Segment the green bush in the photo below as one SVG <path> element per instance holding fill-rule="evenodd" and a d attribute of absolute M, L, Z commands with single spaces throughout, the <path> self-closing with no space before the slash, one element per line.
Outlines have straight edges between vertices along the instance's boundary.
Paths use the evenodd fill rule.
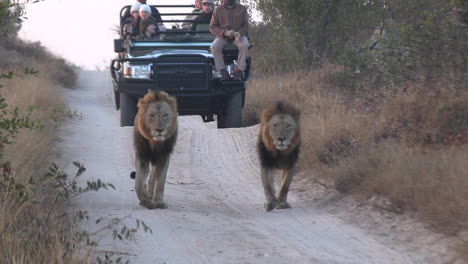
<path fill-rule="evenodd" d="M 0 114 L 1 112 L 0 121 L 0 163 L 4 162 L 3 159 L 3 152 L 6 145 L 12 144 L 14 139 L 20 130 L 25 128 L 32 129 L 37 129 L 41 127 L 40 121 L 30 119 L 33 108 L 28 109 L 25 114 L 22 114 L 19 108 L 17 107 L 12 110 L 9 110 L 7 102 L 5 98 L 0 95 Z M 10 79 L 14 77 L 14 72 L 10 72 L 6 74 L 0 72 L 0 90 L 3 86 L 1 83 L 1 79 L 7 78 Z M 25 70 L 25 74 L 37 74 L 37 71 L 28 68 Z"/>
<path fill-rule="evenodd" d="M 407 1 L 403 0 L 382 1 L 376 0 L 329 1 L 309 0 L 284 1 L 278 0 L 266 1 L 253 0 L 265 21 L 253 27 L 255 43 L 262 43 L 255 48 L 261 50 L 255 59 L 259 70 L 268 71 L 271 66 L 281 63 L 291 69 L 320 66 L 325 62 L 342 63 L 346 66 L 346 77 L 359 77 L 353 73 L 359 71 L 364 79 L 369 79 L 382 84 L 396 84 L 406 80 L 432 80 L 448 74 L 455 75 L 452 80 L 459 83 L 465 79 L 463 73 L 466 66 L 463 49 L 466 41 L 466 16 L 463 2 L 451 0 L 444 1 L 436 0 Z M 368 41 L 375 33 L 375 28 L 382 26 L 384 33 L 381 39 L 377 40 L 378 45 L 371 50 Z"/>

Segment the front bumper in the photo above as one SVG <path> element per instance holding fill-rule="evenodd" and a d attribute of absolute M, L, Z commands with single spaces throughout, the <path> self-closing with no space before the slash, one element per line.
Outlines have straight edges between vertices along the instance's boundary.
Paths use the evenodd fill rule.
<path fill-rule="evenodd" d="M 141 98 L 150 90 L 161 90 L 166 92 L 170 95 L 175 97 L 177 101 L 179 114 L 182 115 L 199 115 L 218 114 L 227 96 L 235 92 L 240 91 L 245 92 L 245 84 L 242 82 L 224 82 L 222 83 L 218 80 L 212 80 L 212 89 L 208 92 L 203 92 L 177 91 L 160 89 L 156 88 L 155 83 L 147 82 L 124 82 L 118 83 L 114 81 L 113 86 L 115 92 L 126 94 L 136 98 Z"/>

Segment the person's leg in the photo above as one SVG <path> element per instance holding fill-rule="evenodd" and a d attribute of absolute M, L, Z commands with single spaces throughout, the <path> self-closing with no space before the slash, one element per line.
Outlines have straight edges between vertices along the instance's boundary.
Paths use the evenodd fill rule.
<path fill-rule="evenodd" d="M 246 67 L 246 61 L 248 54 L 248 50 L 249 44 L 248 40 L 246 36 L 243 36 L 240 40 L 240 41 L 235 43 L 239 49 L 238 58 L 238 62 L 237 62 L 239 70 L 244 71 Z"/>
<path fill-rule="evenodd" d="M 225 68 L 224 60 L 222 50 L 224 47 L 228 42 L 227 40 L 217 37 L 216 37 L 214 41 L 212 43 L 210 48 L 212 53 L 214 57 L 215 65 L 215 70 L 219 71 Z"/>
<path fill-rule="evenodd" d="M 234 72 L 234 76 L 233 79 L 236 80 L 240 80 L 242 79 L 242 75 L 246 68 L 246 61 L 248 54 L 248 49 L 249 45 L 247 37 L 243 36 L 240 40 L 240 41 L 235 42 L 236 46 L 239 48 L 237 66 L 237 71 Z"/>

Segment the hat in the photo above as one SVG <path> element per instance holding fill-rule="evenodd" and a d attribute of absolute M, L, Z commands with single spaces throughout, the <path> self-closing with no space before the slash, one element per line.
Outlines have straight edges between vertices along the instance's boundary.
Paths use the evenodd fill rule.
<path fill-rule="evenodd" d="M 135 2 L 132 6 L 130 10 L 131 13 L 137 11 L 135 12 L 139 12 L 139 9 L 142 4 L 139 2 Z"/>
<path fill-rule="evenodd" d="M 215 5 L 213 0 L 212 0 L 202 0 L 202 4 L 205 3 L 210 3 L 214 9 Z"/>
<path fill-rule="evenodd" d="M 140 12 L 145 11 L 149 13 L 150 14 L 152 13 L 151 10 L 150 6 L 145 4 L 144 4 L 140 6 L 139 11 Z"/>
<path fill-rule="evenodd" d="M 152 24 L 155 24 L 155 21 L 150 17 L 148 18 L 146 18 L 140 21 L 140 34 L 144 34 L 146 30 L 147 27 Z"/>

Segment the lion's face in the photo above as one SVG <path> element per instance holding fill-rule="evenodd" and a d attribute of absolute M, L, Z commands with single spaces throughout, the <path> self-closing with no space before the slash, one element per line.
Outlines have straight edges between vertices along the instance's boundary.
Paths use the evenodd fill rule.
<path fill-rule="evenodd" d="M 149 103 L 146 107 L 143 118 L 144 124 L 146 124 L 146 128 L 148 133 L 154 141 L 163 141 L 172 135 L 174 128 L 174 121 L 177 115 L 171 108 L 167 102 L 163 101 Z"/>
<path fill-rule="evenodd" d="M 296 122 L 291 115 L 285 114 L 278 114 L 271 117 L 267 124 L 268 132 L 269 135 L 275 148 L 280 151 L 286 150 L 292 143 L 291 141 L 296 134 L 298 124 Z"/>

